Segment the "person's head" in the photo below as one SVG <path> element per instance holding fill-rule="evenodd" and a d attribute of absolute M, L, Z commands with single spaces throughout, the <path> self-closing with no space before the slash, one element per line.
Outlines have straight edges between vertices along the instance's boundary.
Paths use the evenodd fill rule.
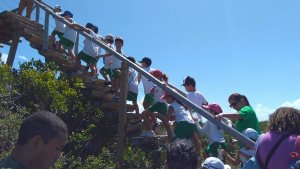
<path fill-rule="evenodd" d="M 168 104 L 172 104 L 175 100 L 176 102 L 176 98 L 171 95 L 170 93 L 166 92 L 165 92 L 163 96 L 160 98 L 166 100 Z M 174 92 L 178 92 L 177 91 L 173 89 Z"/>
<path fill-rule="evenodd" d="M 191 92 L 195 91 L 196 86 L 196 82 L 195 82 L 194 78 L 193 78 L 189 76 L 187 76 L 183 81 L 182 87 L 183 86 L 184 86 L 187 92 Z"/>
<path fill-rule="evenodd" d="M 97 35 L 99 31 L 99 29 L 95 24 L 94 27 L 94 31 Z"/>
<path fill-rule="evenodd" d="M 201 106 L 206 110 L 213 115 L 216 115 L 222 113 L 222 109 L 221 108 L 218 104 L 214 103 L 210 104 Z"/>
<path fill-rule="evenodd" d="M 127 59 L 134 63 L 136 63 L 136 61 L 134 57 L 130 56 L 128 57 L 127 58 Z"/>
<path fill-rule="evenodd" d="M 94 25 L 92 23 L 88 22 L 85 27 L 90 29 L 94 31 Z"/>
<path fill-rule="evenodd" d="M 140 62 L 142 67 L 145 68 L 150 67 L 152 63 L 152 60 L 150 58 L 146 57 L 145 57 L 140 61 L 138 62 Z"/>
<path fill-rule="evenodd" d="M 23 162 L 30 166 L 25 167 L 47 169 L 51 167 L 56 161 L 60 156 L 64 145 L 67 139 L 68 131 L 66 124 L 57 116 L 53 113 L 45 111 L 39 111 L 27 117 L 22 123 L 19 132 L 18 140 L 17 140 L 15 152 L 25 155 L 24 154 L 28 157 L 28 161 Z"/>
<path fill-rule="evenodd" d="M 167 149 L 166 168 L 169 169 L 197 169 L 198 167 L 197 165 L 200 158 L 197 153 L 192 142 L 192 141 L 184 139 L 178 139 L 168 145 Z"/>
<path fill-rule="evenodd" d="M 230 169 L 232 168 L 228 165 L 225 165 L 221 160 L 215 157 L 210 157 L 206 158 L 204 162 L 202 164 L 202 168 L 205 169 Z"/>
<path fill-rule="evenodd" d="M 256 142 L 257 138 L 258 140 L 259 134 L 256 130 L 255 130 L 251 128 L 248 128 L 242 131 L 243 136 L 244 135 L 248 138 L 255 142 Z"/>
<path fill-rule="evenodd" d="M 274 113 L 270 116 L 268 127 L 269 131 L 278 132 L 300 132 L 300 110 L 290 107 L 281 107 L 277 109 L 276 109 Z"/>
<path fill-rule="evenodd" d="M 60 5 L 56 5 L 53 9 L 53 12 L 58 13 L 56 12 L 61 12 L 62 10 L 61 11 L 61 6 Z"/>
<path fill-rule="evenodd" d="M 115 45 L 117 50 L 119 50 L 123 47 L 124 41 L 122 37 L 119 36 L 115 38 Z"/>
<path fill-rule="evenodd" d="M 154 70 L 150 72 L 151 74 L 152 75 L 156 78 L 161 81 L 168 81 L 168 79 L 167 75 L 160 71 L 161 70 L 155 69 L 157 70 Z"/>
<path fill-rule="evenodd" d="M 109 34 L 105 36 L 104 40 L 106 43 L 113 44 L 114 42 L 114 36 L 110 34 Z"/>
<path fill-rule="evenodd" d="M 246 106 L 250 106 L 250 104 L 246 96 L 242 95 L 238 93 L 234 93 L 230 95 L 228 99 L 228 100 L 230 107 L 238 111 L 244 107 Z"/>
<path fill-rule="evenodd" d="M 70 20 L 68 19 L 73 18 L 73 16 L 72 12 L 68 11 L 64 11 L 64 13 L 60 15 L 63 16 L 65 19 Z"/>

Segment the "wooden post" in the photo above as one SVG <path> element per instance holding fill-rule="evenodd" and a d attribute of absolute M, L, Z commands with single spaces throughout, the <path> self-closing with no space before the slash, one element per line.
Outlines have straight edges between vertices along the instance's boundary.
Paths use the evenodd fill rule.
<path fill-rule="evenodd" d="M 10 48 L 6 64 L 12 67 L 13 65 L 13 64 L 15 57 L 18 46 L 20 36 L 19 35 L 17 32 L 15 32 L 13 37 L 12 44 Z"/>
<path fill-rule="evenodd" d="M 79 38 L 80 33 L 78 32 L 77 31 L 77 35 L 75 43 L 75 46 L 74 53 L 76 57 L 78 54 Z"/>
<path fill-rule="evenodd" d="M 45 19 L 44 32 L 43 47 L 43 49 L 44 51 L 48 49 L 48 41 L 49 27 L 49 12 L 45 11 Z"/>
<path fill-rule="evenodd" d="M 37 4 L 36 6 L 36 16 L 35 20 L 38 24 L 39 22 L 40 12 L 40 8 Z"/>
<path fill-rule="evenodd" d="M 125 129 L 126 117 L 126 113 L 127 91 L 128 85 L 127 87 L 128 73 L 128 65 L 124 62 L 122 62 L 121 72 L 120 89 L 120 102 L 119 121 L 118 136 L 117 155 L 118 165 L 118 169 L 123 169 L 123 159 L 124 145 Z"/>

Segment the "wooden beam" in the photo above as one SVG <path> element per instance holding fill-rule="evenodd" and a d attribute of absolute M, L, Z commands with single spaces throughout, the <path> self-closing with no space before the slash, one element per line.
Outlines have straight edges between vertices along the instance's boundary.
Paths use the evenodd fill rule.
<path fill-rule="evenodd" d="M 12 42 L 12 47 L 11 45 L 9 53 L 6 64 L 12 67 L 13 65 L 13 64 L 15 57 L 18 46 L 20 36 L 19 36 L 18 32 L 15 32 L 14 35 Z"/>
<path fill-rule="evenodd" d="M 120 87 L 120 104 L 119 121 L 118 136 L 117 155 L 118 165 L 118 169 L 123 169 L 123 160 L 124 146 L 125 132 L 126 116 L 127 110 L 126 111 L 127 94 L 127 90 L 128 86 L 127 84 L 129 67 L 128 66 L 125 62 L 122 62 L 121 72 Z"/>

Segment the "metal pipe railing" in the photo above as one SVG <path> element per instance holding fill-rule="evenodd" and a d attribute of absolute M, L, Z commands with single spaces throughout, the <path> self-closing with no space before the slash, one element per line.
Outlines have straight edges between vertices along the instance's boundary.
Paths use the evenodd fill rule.
<path fill-rule="evenodd" d="M 76 30 L 83 36 L 98 45 L 105 50 L 110 52 L 119 59 L 124 62 L 125 62 L 131 67 L 153 82 L 155 84 L 164 90 L 169 93 L 184 104 L 191 108 L 197 112 L 198 112 L 205 118 L 214 124 L 218 126 L 238 140 L 242 142 L 247 146 L 253 148 L 256 144 L 251 140 L 234 129 L 219 121 L 214 118 L 211 114 L 206 111 L 201 107 L 199 107 L 180 94 L 177 94 L 179 93 L 173 91 L 170 87 L 166 86 L 161 82 L 155 78 L 153 76 L 138 65 L 133 63 L 126 58 L 127 56 L 123 54 L 123 55 L 108 47 L 104 42 L 94 39 L 93 37 L 86 33 L 81 30 L 75 29 Z M 36 4 L 41 8 L 46 11 L 56 19 L 62 22 L 68 26 L 70 27 L 70 23 L 63 19 L 62 17 L 58 16 L 51 10 L 45 5 L 35 0 L 34 0 L 35 4 Z"/>

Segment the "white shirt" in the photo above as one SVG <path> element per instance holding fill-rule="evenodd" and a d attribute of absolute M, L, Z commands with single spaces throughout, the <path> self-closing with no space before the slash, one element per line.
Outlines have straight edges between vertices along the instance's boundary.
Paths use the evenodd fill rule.
<path fill-rule="evenodd" d="M 185 121 L 189 123 L 195 124 L 194 123 L 194 122 L 190 114 L 190 112 L 184 110 L 183 106 L 178 103 L 176 102 L 178 101 L 174 101 L 173 103 L 169 105 L 169 107 L 173 107 L 174 111 L 175 120 L 176 122 Z"/>
<path fill-rule="evenodd" d="M 199 132 L 202 134 L 208 135 L 207 136 L 210 144 L 215 142 L 224 143 L 225 141 L 224 136 L 224 132 L 220 127 L 218 130 L 218 127 L 209 121 L 206 121 L 206 122 L 203 127 L 204 128 L 199 129 Z"/>
<path fill-rule="evenodd" d="M 98 45 L 97 45 L 90 40 L 86 38 L 83 42 L 84 46 L 83 48 L 83 52 L 88 55 L 94 57 L 96 57 L 98 53 Z M 97 38 L 97 34 L 92 31 L 93 30 L 89 29 L 90 31 L 90 33 L 89 33 L 94 39 Z"/>
<path fill-rule="evenodd" d="M 102 55 L 101 54 L 101 47 L 99 45 L 95 44 L 97 47 L 97 52 L 96 56 Z M 97 34 L 97 36 L 98 40 L 104 39 L 102 37 L 102 36 Z"/>
<path fill-rule="evenodd" d="M 196 92 L 192 92 L 188 93 L 187 98 L 189 100 L 195 104 L 200 107 L 202 107 L 203 104 L 207 104 L 208 103 L 206 99 L 204 97 L 199 91 L 194 91 Z M 197 112 L 198 120 L 198 121 L 202 121 L 202 115 L 201 117 L 200 113 Z"/>
<path fill-rule="evenodd" d="M 154 86 L 154 98 L 155 104 L 157 102 L 161 102 L 166 104 L 167 106 L 167 103 L 165 99 L 161 99 L 161 98 L 164 94 L 165 93 L 164 90 L 157 86 Z"/>
<path fill-rule="evenodd" d="M 73 42 L 74 43 L 75 43 L 77 35 L 77 31 L 72 28 L 68 27 L 69 26 L 66 26 L 65 31 L 63 37 Z M 74 21 L 71 23 L 76 23 Z"/>
<path fill-rule="evenodd" d="M 144 94 L 149 94 L 151 90 L 154 86 L 154 83 L 149 80 L 144 76 L 142 74 L 141 79 L 143 84 L 144 90 Z M 152 70 L 153 72 L 153 69 L 149 67 L 145 68 L 143 68 L 144 70 L 150 73 Z"/>
<path fill-rule="evenodd" d="M 104 68 L 107 69 L 111 68 L 110 61 L 113 62 L 113 57 L 115 56 L 111 55 L 107 57 L 103 57 Z M 108 45 L 111 49 L 115 50 L 114 46 L 112 44 L 108 44 Z M 107 50 L 106 53 L 109 53 Z"/>
<path fill-rule="evenodd" d="M 121 60 L 120 60 L 115 56 L 113 56 L 113 64 L 111 65 L 112 69 L 117 69 L 121 68 Z M 123 51 L 121 50 L 120 54 L 123 54 Z"/>
<path fill-rule="evenodd" d="M 245 154 L 250 157 L 250 158 L 254 156 L 254 150 L 252 149 L 245 149 L 245 147 L 244 147 L 239 150 L 239 151 Z M 240 160 L 243 164 L 243 165 L 249 160 L 243 157 L 244 156 L 239 156 Z"/>
<path fill-rule="evenodd" d="M 56 25 L 54 29 L 59 32 L 64 33 L 65 31 L 65 29 L 66 25 L 60 21 L 56 19 L 55 20 L 55 25 Z M 56 12 L 55 14 L 60 16 L 62 13 L 60 12 Z"/>
<path fill-rule="evenodd" d="M 138 86 L 137 73 L 133 68 L 129 67 L 129 72 L 128 76 L 129 74 L 128 81 L 128 90 L 137 94 L 138 94 Z"/>

